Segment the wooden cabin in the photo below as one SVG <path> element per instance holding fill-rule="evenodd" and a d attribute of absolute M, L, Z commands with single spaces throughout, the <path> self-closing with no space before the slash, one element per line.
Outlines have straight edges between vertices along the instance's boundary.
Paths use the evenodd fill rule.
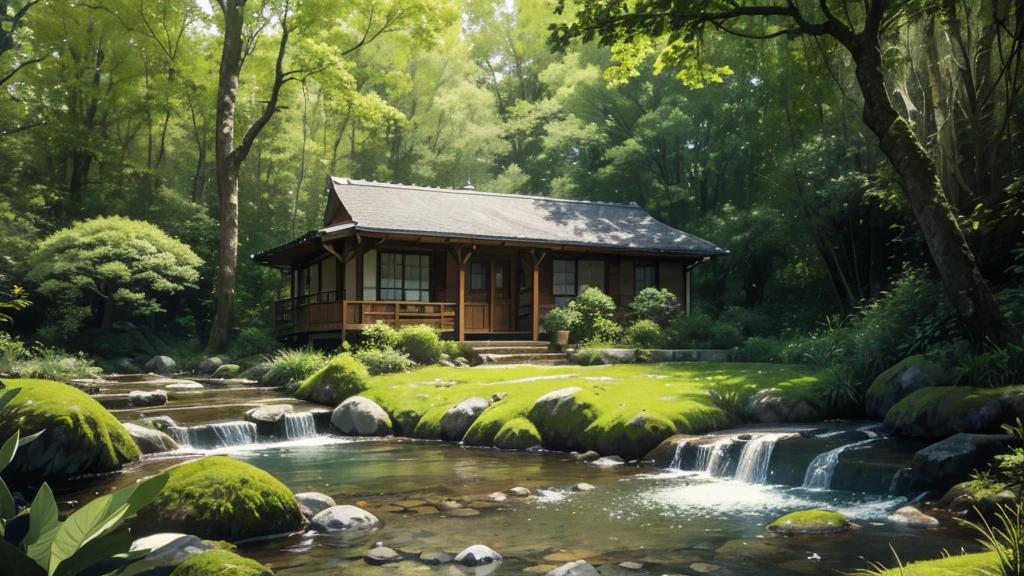
<path fill-rule="evenodd" d="M 280 269 L 290 276 L 290 296 L 275 303 L 274 331 L 277 338 L 296 344 L 344 338 L 345 333 L 381 319 L 397 327 L 425 322 L 461 341 L 468 338 L 491 339 L 539 338 L 541 317 L 553 307 L 565 305 L 587 287 L 595 286 L 611 296 L 624 316 L 634 295 L 646 287 L 667 288 L 679 297 L 681 307 L 689 314 L 691 272 L 697 264 L 729 253 L 713 244 L 659 222 L 634 203 L 624 204 L 421 187 L 329 177 L 323 227 L 276 247 L 250 256 L 255 262 Z"/>

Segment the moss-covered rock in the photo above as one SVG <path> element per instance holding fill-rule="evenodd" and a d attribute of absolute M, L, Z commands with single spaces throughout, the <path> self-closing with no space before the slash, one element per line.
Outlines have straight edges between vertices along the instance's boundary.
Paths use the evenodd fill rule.
<path fill-rule="evenodd" d="M 592 448 L 586 438 L 586 430 L 598 417 L 598 403 L 595 393 L 576 387 L 571 387 L 553 391 L 538 398 L 529 412 L 528 418 L 534 425 L 544 441 L 544 446 L 551 449 L 569 451 L 573 450 L 582 451 Z"/>
<path fill-rule="evenodd" d="M 1011 422 L 1021 413 L 1024 386 L 993 389 L 982 389 L 967 387 L 928 387 L 917 390 L 895 404 L 888 412 L 884 421 L 885 430 L 890 434 L 909 437 L 943 438 L 959 433 L 999 433 L 1001 424 Z"/>
<path fill-rule="evenodd" d="M 651 411 L 643 410 L 630 417 L 617 413 L 599 418 L 587 428 L 586 433 L 590 447 L 596 448 L 599 453 L 617 455 L 627 460 L 639 458 L 658 446 L 662 441 L 675 433 L 675 426 L 671 420 L 661 414 Z"/>
<path fill-rule="evenodd" d="M 852 527 L 849 521 L 844 515 L 836 512 L 821 510 L 806 510 L 791 513 L 783 516 L 766 526 L 767 531 L 786 535 L 801 534 L 826 534 L 847 531 Z"/>
<path fill-rule="evenodd" d="M 138 516 L 140 530 L 154 530 L 193 534 L 205 539 L 236 541 L 247 538 L 291 532 L 300 528 L 303 522 L 298 503 L 290 490 L 270 474 L 253 466 L 225 456 L 213 456 L 171 468 L 168 483 L 154 502 L 141 510 Z"/>
<path fill-rule="evenodd" d="M 677 459 L 682 445 L 684 448 L 687 443 L 696 437 L 686 434 L 678 434 L 669 437 L 664 440 L 653 449 L 643 456 L 643 461 L 653 462 L 658 468 L 669 468 Z"/>
<path fill-rule="evenodd" d="M 232 576 L 273 576 L 273 572 L 267 567 L 254 560 L 246 558 L 227 550 L 214 550 L 191 556 L 183 562 L 172 572 L 170 576 L 221 576 L 230 574 Z"/>
<path fill-rule="evenodd" d="M 212 378 L 233 378 L 239 375 L 241 369 L 239 365 L 235 364 L 222 364 L 216 368 L 212 374 Z"/>
<path fill-rule="evenodd" d="M 365 367 L 350 354 L 344 353 L 335 357 L 300 385 L 295 394 L 297 398 L 325 405 L 336 406 L 349 397 L 359 394 L 366 390 L 370 377 Z"/>
<path fill-rule="evenodd" d="M 140 458 L 139 449 L 121 423 L 96 401 L 83 392 L 71 386 L 47 380 L 9 379 L 1 382 L 7 388 L 17 388 L 22 390 L 0 414 L 0 442 L 20 430 L 23 436 L 45 430 L 37 440 L 19 449 L 13 461 L 4 471 L 4 478 L 16 481 L 32 481 L 90 473 L 103 473 L 119 470 L 124 464 Z"/>
<path fill-rule="evenodd" d="M 504 449 L 523 450 L 542 446 L 543 441 L 535 426 L 526 418 L 521 417 L 506 422 L 499 430 L 494 438 L 494 446 Z"/>
<path fill-rule="evenodd" d="M 955 514 L 964 514 L 975 519 L 980 515 L 993 520 L 1000 507 L 1013 504 L 1016 499 L 1016 494 L 1007 488 L 1004 483 L 992 481 L 972 480 L 955 485 L 949 489 L 941 499 L 936 503 L 937 507 L 946 509 Z"/>
<path fill-rule="evenodd" d="M 868 416 L 873 419 L 882 420 L 893 406 L 908 395 L 922 388 L 950 385 L 951 381 L 944 373 L 940 366 L 923 355 L 912 355 L 894 365 L 877 377 L 865 395 L 865 409 Z"/>
<path fill-rule="evenodd" d="M 267 361 L 263 361 L 245 370 L 238 376 L 243 379 L 252 380 L 261 383 L 273 366 L 271 362 Z"/>

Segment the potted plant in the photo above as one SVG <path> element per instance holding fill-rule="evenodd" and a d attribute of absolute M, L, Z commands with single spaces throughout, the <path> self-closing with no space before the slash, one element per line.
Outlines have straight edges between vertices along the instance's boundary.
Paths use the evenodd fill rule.
<path fill-rule="evenodd" d="M 570 330 L 577 317 L 577 313 L 565 308 L 556 307 L 549 311 L 543 318 L 543 324 L 545 331 L 550 334 L 554 345 L 562 351 L 568 346 Z"/>

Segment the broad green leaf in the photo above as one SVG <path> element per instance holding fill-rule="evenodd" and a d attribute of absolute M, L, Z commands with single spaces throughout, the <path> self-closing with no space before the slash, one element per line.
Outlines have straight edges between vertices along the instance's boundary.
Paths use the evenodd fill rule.
<path fill-rule="evenodd" d="M 9 437 L 0 449 L 0 471 L 6 468 L 6 466 L 10 464 L 14 457 L 19 444 L 20 431 L 15 431 L 13 435 Z"/>
<path fill-rule="evenodd" d="M 0 477 L 0 521 L 6 522 L 12 519 L 17 513 L 17 509 L 16 504 L 5 482 Z"/>
<path fill-rule="evenodd" d="M 0 566 L 2 566 L 4 574 L 11 574 L 19 576 L 46 576 L 46 571 L 35 563 L 16 546 L 0 538 Z"/>
<path fill-rule="evenodd" d="M 28 556 L 41 566 L 46 569 L 50 560 L 50 549 L 53 541 L 61 525 L 59 521 L 58 507 L 48 484 L 44 483 L 34 498 L 30 508 L 30 529 L 23 542 L 23 546 Z"/>
<path fill-rule="evenodd" d="M 47 429 L 43 429 L 33 434 L 26 436 L 20 438 L 18 444 L 18 448 L 24 447 L 40 437 Z"/>
<path fill-rule="evenodd" d="M 139 557 L 138 555 L 127 556 L 133 540 L 130 531 L 127 527 L 123 526 L 105 535 L 95 539 L 83 546 L 73 555 L 62 563 L 55 572 L 55 576 L 72 576 L 85 572 L 102 574 L 115 569 L 119 569 Z M 96 565 L 105 561 L 114 561 L 109 567 L 101 567 Z M 95 570 L 88 570 L 94 566 Z"/>
<path fill-rule="evenodd" d="M 0 395 L 0 410 L 3 410 L 6 405 L 10 403 L 17 395 L 22 390 L 19 388 L 7 390 Z"/>
<path fill-rule="evenodd" d="M 94 500 L 70 516 L 61 526 L 53 543 L 49 565 L 49 569 L 51 576 L 58 566 L 91 540 L 101 536 L 115 527 L 119 521 L 132 515 L 153 500 L 163 488 L 169 476 L 165 473 L 146 480 L 136 485 L 121 489 L 109 495 Z"/>

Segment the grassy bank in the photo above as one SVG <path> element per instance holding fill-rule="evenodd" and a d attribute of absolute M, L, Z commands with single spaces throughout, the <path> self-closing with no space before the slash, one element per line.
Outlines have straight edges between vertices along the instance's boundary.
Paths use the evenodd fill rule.
<path fill-rule="evenodd" d="M 727 402 L 715 402 L 710 392 L 714 389 L 747 392 L 773 387 L 792 397 L 812 396 L 820 382 L 819 374 L 807 367 L 770 364 L 716 363 L 689 363 L 681 364 L 632 364 L 586 367 L 571 366 L 561 367 L 524 366 L 465 369 L 427 367 L 412 372 L 373 377 L 364 395 L 381 405 L 393 418 L 401 435 L 431 439 L 440 437 L 441 418 L 452 406 L 470 397 L 489 399 L 495 394 L 503 398 L 491 405 L 476 421 L 464 438 L 466 444 L 488 446 L 509 435 L 522 442 L 523 435 L 538 434 L 538 440 L 550 440 L 543 437 L 544 425 L 531 410 L 538 398 L 550 392 L 572 387 L 582 390 L 575 396 L 581 408 L 569 424 L 573 447 L 595 449 L 602 453 L 635 456 L 675 433 L 701 433 L 739 423 Z M 541 429 L 539 434 L 531 429 L 531 424 Z"/>
<path fill-rule="evenodd" d="M 951 556 L 946 558 L 909 563 L 901 569 L 896 568 L 881 572 L 879 576 L 961 576 L 967 574 L 998 574 L 998 561 L 994 553 L 977 553 Z"/>

